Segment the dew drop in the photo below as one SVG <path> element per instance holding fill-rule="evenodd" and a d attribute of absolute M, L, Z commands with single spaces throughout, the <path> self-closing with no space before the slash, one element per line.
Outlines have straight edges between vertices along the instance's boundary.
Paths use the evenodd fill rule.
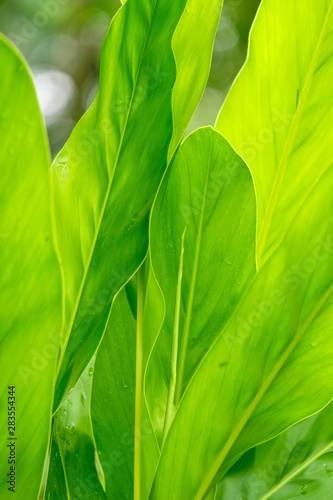
<path fill-rule="evenodd" d="M 224 260 L 225 263 L 229 265 L 233 264 L 232 263 L 231 260 L 227 257 L 225 257 Z"/>
<path fill-rule="evenodd" d="M 333 477 L 332 476 L 332 474 L 333 470 L 329 468 L 328 468 L 327 464 L 324 464 L 325 470 L 329 478 Z"/>
<path fill-rule="evenodd" d="M 307 487 L 307 484 L 303 484 L 301 491 L 301 495 L 305 495 L 308 493 L 305 491 Z"/>

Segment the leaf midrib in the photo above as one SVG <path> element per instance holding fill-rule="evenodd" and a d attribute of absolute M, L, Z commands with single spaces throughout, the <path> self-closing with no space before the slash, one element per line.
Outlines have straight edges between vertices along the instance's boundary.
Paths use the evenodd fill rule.
<path fill-rule="evenodd" d="M 258 405 L 291 354 L 296 347 L 306 331 L 319 313 L 326 302 L 333 292 L 333 283 L 332 283 L 314 308 L 312 312 L 301 328 L 296 334 L 293 339 L 278 360 L 265 381 L 262 385 L 243 415 L 235 429 L 231 434 L 215 462 L 207 478 L 200 488 L 194 500 L 201 500 L 206 492 L 228 454 L 242 431 Z"/>
<path fill-rule="evenodd" d="M 328 289 L 316 306 L 303 326 L 296 334 L 294 338 L 275 365 L 269 376 L 259 390 L 236 427 L 225 444 L 207 477 L 200 487 L 196 495 L 195 500 L 201 500 L 206 492 L 228 454 L 254 411 L 294 349 L 333 291 L 333 283 Z M 270 203 L 271 209 L 271 213 L 267 212 L 266 219 L 267 230 L 269 226 L 286 166 L 288 157 L 292 146 L 309 89 L 314 71 L 321 47 L 332 12 L 333 8 L 333 2 L 331 2 L 315 51 L 306 79 L 300 99 L 295 117 L 289 134 L 284 152 L 279 167 L 278 176 L 274 186 Z M 255 275 L 238 305 L 243 302 L 250 287 L 256 278 Z M 262 245 L 268 233 L 263 231 L 260 238 Z M 258 262 L 259 260 L 261 251 L 258 243 Z M 204 357 L 202 361 L 208 356 L 209 350 Z M 223 330 L 218 337 L 222 336 Z M 235 316 L 233 314 L 231 319 Z M 229 321 L 226 326 L 231 322 Z"/>
<path fill-rule="evenodd" d="M 74 310 L 71 319 L 70 325 L 68 329 L 69 335 L 67 333 L 67 338 L 66 347 L 64 347 L 62 356 L 60 358 L 58 366 L 57 378 L 58 378 L 66 351 L 71 335 L 72 330 L 78 310 L 81 300 L 85 284 L 91 264 L 100 230 L 104 217 L 112 186 L 115 173 L 118 163 L 130 115 L 131 114 L 134 97 L 136 90 L 138 81 L 141 71 L 143 59 L 146 49 L 148 40 L 156 10 L 157 0 L 155 0 L 154 7 L 149 25 L 147 31 L 146 37 L 141 55 L 137 73 L 135 80 L 127 114 L 114 163 L 112 174 L 110 178 L 107 190 L 101 212 L 100 220 L 99 220 L 92 245 L 87 264 L 85 269 Z M 119 13 L 126 7 L 123 6 L 119 11 Z"/>
<path fill-rule="evenodd" d="M 267 500 L 275 493 L 279 490 L 286 484 L 293 479 L 310 465 L 319 458 L 330 450 L 333 446 L 333 441 L 332 441 L 314 455 L 305 461 L 289 474 L 280 482 L 275 486 L 268 491 L 265 495 L 261 496 L 258 500 Z"/>
<path fill-rule="evenodd" d="M 247 287 L 243 295 L 238 303 L 235 308 L 232 314 L 208 350 L 201 359 L 198 365 L 192 375 L 185 389 L 179 404 L 178 410 L 185 398 L 186 394 L 200 369 L 204 362 L 208 357 L 214 346 L 218 343 L 222 336 L 230 325 L 235 317 L 241 306 L 246 299 L 248 293 L 258 277 L 258 272 L 252 278 Z M 297 215 L 305 202 L 312 191 L 317 188 L 318 184 L 319 183 L 315 183 L 310 193 L 308 193 L 299 209 L 296 213 L 295 217 L 296 219 Z M 284 237 L 283 237 L 280 242 L 279 246 L 283 243 Z M 333 292 L 332 290 L 328 295 Z M 331 286 L 333 287 L 333 283 Z M 320 306 L 319 312 L 321 308 Z"/>
<path fill-rule="evenodd" d="M 278 166 L 277 173 L 270 197 L 270 199 L 261 232 L 258 241 L 257 258 L 259 263 L 262 257 L 265 244 L 275 208 L 285 172 L 289 157 L 304 108 L 313 77 L 323 41 L 325 37 L 326 32 L 333 8 L 333 3 L 332 1 L 326 16 L 325 21 L 322 28 L 317 45 L 312 58 L 298 103 L 297 109 L 291 126 L 280 162 Z"/>

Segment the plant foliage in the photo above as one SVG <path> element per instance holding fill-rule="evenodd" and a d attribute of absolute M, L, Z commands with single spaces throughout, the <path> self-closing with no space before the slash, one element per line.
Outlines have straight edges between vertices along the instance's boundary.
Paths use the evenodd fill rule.
<path fill-rule="evenodd" d="M 215 128 L 203 127 L 182 140 L 206 84 L 223 0 L 205 1 L 127 0 L 114 17 L 102 49 L 99 92 L 51 166 L 45 131 L 27 64 L 6 39 L 0 37 L 0 59 L 3 70 L 0 120 L 1 134 L 1 320 L 2 412 L 5 416 L 8 387 L 15 385 L 17 406 L 15 435 L 17 439 L 17 498 L 38 499 L 231 500 L 286 500 L 307 494 L 315 500 L 330 498 L 333 471 L 332 448 L 333 351 L 332 334 L 333 300 L 333 183 L 331 125 L 333 121 L 333 95 L 329 86 L 333 68 L 333 1 L 262 1 L 251 32 L 248 57 L 221 110 Z M 9 459 L 1 453 L 0 471 L 5 478 Z M 6 480 L 0 486 L 0 498 L 11 498 Z M 8 422 L 2 418 L 2 435 L 8 437 Z"/>

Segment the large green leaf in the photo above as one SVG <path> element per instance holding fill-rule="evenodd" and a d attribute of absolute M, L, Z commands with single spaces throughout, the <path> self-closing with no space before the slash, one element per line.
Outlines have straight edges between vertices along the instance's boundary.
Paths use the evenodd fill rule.
<path fill-rule="evenodd" d="M 136 351 L 135 346 L 136 324 L 127 300 L 126 291 L 122 290 L 114 303 L 107 328 L 102 342 L 97 354 L 95 371 L 93 380 L 92 403 L 92 419 L 95 439 L 99 456 L 104 472 L 107 498 L 131 498 L 133 490 L 135 427 L 134 417 L 135 399 L 135 369 Z"/>
<path fill-rule="evenodd" d="M 166 315 L 147 369 L 146 388 L 150 413 L 154 413 L 157 384 L 159 398 L 166 399 L 169 393 L 171 398 L 168 413 L 173 413 L 179 402 L 184 388 L 193 374 L 201 359 L 215 339 L 216 333 L 226 324 L 255 273 L 255 199 L 253 185 L 250 173 L 241 159 L 219 133 L 209 127 L 198 131 L 188 137 L 176 156 L 169 174 L 162 185 L 152 213 L 150 242 L 152 263 L 157 280 L 165 297 Z M 154 430 L 162 441 L 163 426 L 165 435 L 169 426 L 160 422 L 161 427 Z M 147 308 L 152 315 L 156 303 L 151 304 L 148 297 Z M 239 192 L 235 204 L 236 188 Z M 179 268 L 180 254 L 183 262 Z"/>
<path fill-rule="evenodd" d="M 205 2 L 201 0 L 187 0 L 185 9 L 172 38 L 172 47 L 177 69 L 177 76 L 173 90 L 172 97 L 173 127 L 173 133 L 170 145 L 168 158 L 171 159 L 177 147 L 187 128 L 193 113 L 201 98 L 208 79 L 215 35 L 222 9 L 223 0 L 209 0 Z"/>
<path fill-rule="evenodd" d="M 231 318 L 221 331 L 215 331 L 216 339 L 193 376 L 178 409 L 164 446 L 152 491 L 151 499 L 183 498 L 199 500 L 246 450 L 277 435 L 290 426 L 323 408 L 333 398 L 333 367 L 332 363 L 333 345 L 331 333 L 333 280 L 332 209 L 333 169 L 329 169 L 307 198 L 282 243 L 256 276 L 247 290 Z M 172 485 L 168 481 L 169 476 L 173 478 Z"/>
<path fill-rule="evenodd" d="M 320 456 L 298 475 L 286 484 L 283 489 L 279 490 L 271 496 L 271 500 L 299 500 L 300 496 L 307 495 L 307 497 L 316 500 L 329 499 L 332 495 L 332 486 L 333 456 L 333 452 L 328 452 Z M 264 496 L 258 500 L 265 500 L 268 498 Z"/>
<path fill-rule="evenodd" d="M 55 195 L 57 231 L 64 272 L 65 315 L 68 334 L 63 346 L 63 352 L 56 393 L 56 405 L 75 383 L 97 347 L 105 327 L 114 295 L 136 270 L 147 252 L 149 209 L 165 169 L 185 130 L 187 124 L 202 94 L 208 75 L 214 37 L 219 18 L 222 1 L 184 0 L 173 2 L 162 0 L 129 0 L 122 7 L 113 20 L 102 51 L 100 87 L 99 92 L 91 107 L 75 128 L 70 139 L 52 166 Z M 200 53 L 194 50 L 200 42 Z"/>
<path fill-rule="evenodd" d="M 333 405 L 331 402 L 324 410 L 312 417 L 292 427 L 273 440 L 249 451 L 242 458 L 229 472 L 218 491 L 216 496 L 217 500 L 227 500 L 231 498 L 242 498 L 246 500 L 265 500 L 269 498 L 276 500 L 286 500 L 303 495 L 319 500 L 329 498 L 332 490 L 333 474 L 332 460 L 333 456 Z"/>
<path fill-rule="evenodd" d="M 263 0 L 251 33 L 249 55 L 246 63 L 229 94 L 218 118 L 217 127 L 226 137 L 247 162 L 253 174 L 258 198 L 258 256 L 259 268 L 267 260 L 284 236 L 296 213 L 314 186 L 332 164 L 332 148 L 333 96 L 330 83 L 333 70 L 333 0 L 310 0 L 305 3 L 301 0 L 289 1 Z"/>
<path fill-rule="evenodd" d="M 95 447 L 92 435 L 90 411 L 90 403 L 91 381 L 93 370 L 93 360 L 82 375 L 74 389 L 54 417 L 52 431 L 52 444 L 47 486 L 45 499 L 60 500 L 80 500 L 84 499 L 95 500 L 101 500 L 106 499 L 95 463 Z"/>
<path fill-rule="evenodd" d="M 50 211 L 50 181 L 49 177 L 50 159 L 47 139 L 31 77 L 22 58 L 1 35 L 0 42 L 1 86 L 0 99 L 0 126 L 1 130 L 0 159 L 1 180 L 0 185 L 0 246 L 1 250 L 0 267 L 0 330 L 1 348 L 0 353 L 1 379 L 0 402 L 2 444 L 0 468 L 1 478 L 0 495 L 2 499 L 13 498 L 7 480 L 11 465 L 16 469 L 16 494 L 18 498 L 37 498 L 49 439 L 56 365 L 61 333 L 61 280 L 59 266 L 54 248 Z M 7 423 L 8 403 L 8 386 L 15 386 L 16 422 L 14 436 L 10 435 Z M 15 464 L 8 464 L 11 441 L 15 446 Z M 10 420 L 14 415 L 10 409 Z"/>
<path fill-rule="evenodd" d="M 48 500 L 54 499 L 55 500 L 68 500 L 68 493 L 66 481 L 66 477 L 64 471 L 63 464 L 61 458 L 60 451 L 58 443 L 55 439 L 52 439 L 49 461 L 48 466 L 47 484 L 45 486 L 44 494 L 44 498 Z"/>
<path fill-rule="evenodd" d="M 135 499 L 140 491 L 142 500 L 148 496 L 159 456 L 159 449 L 144 399 L 142 377 L 152 346 L 153 338 L 139 338 L 137 324 L 130 306 L 125 288 L 117 296 L 112 309 L 107 329 L 97 355 L 93 382 L 92 401 L 92 420 L 97 449 L 105 478 L 107 499 L 132 498 L 135 490 Z M 153 314 L 158 320 L 163 312 L 157 308 Z M 145 321 L 152 323 L 153 318 L 150 314 Z M 149 284 L 149 290 L 157 291 Z M 157 331 L 151 325 L 150 331 Z M 148 281 L 152 279 L 150 274 Z"/>
<path fill-rule="evenodd" d="M 171 398 L 166 411 L 168 395 L 175 391 L 175 385 L 170 380 L 170 367 L 177 365 L 173 315 L 176 309 L 176 319 L 182 318 L 178 329 L 181 340 L 190 290 L 192 290 L 192 309 L 209 311 L 208 320 L 213 324 L 223 325 L 249 280 L 255 274 L 255 199 L 251 176 L 243 161 L 238 157 L 220 134 L 208 128 L 191 135 L 180 148 L 157 197 L 152 220 L 151 249 L 156 262 L 163 291 L 168 292 L 166 325 L 156 340 L 163 318 L 164 305 L 156 278 L 151 267 L 148 274 L 145 299 L 140 326 L 140 307 L 130 306 L 128 298 L 132 291 L 123 290 L 114 303 L 107 330 L 98 352 L 94 377 L 92 405 L 93 427 L 102 467 L 112 471 L 112 475 L 105 472 L 108 498 L 130 497 L 139 483 L 142 497 L 147 499 L 160 454 L 163 427 L 166 435 L 173 416 L 172 408 L 175 403 Z M 203 336 L 204 323 L 191 325 L 188 343 L 193 344 L 193 334 L 201 336 L 194 353 L 189 347 L 187 371 L 191 371 L 215 337 Z M 236 210 L 231 211 L 233 188 L 237 184 L 243 191 Z M 213 262 L 223 264 L 220 273 L 209 275 Z M 227 256 L 237 248 L 238 257 L 232 266 Z M 112 461 L 113 452 L 119 454 L 119 465 L 114 467 Z M 140 462 L 141 471 L 136 473 L 135 463 Z M 207 294 L 200 295 L 200 289 L 204 284 Z M 231 282 L 236 275 L 240 275 L 232 287 Z M 217 307 L 222 299 L 225 303 L 224 308 Z M 241 219 L 241 226 L 235 231 L 235 225 Z M 193 277 L 199 288 L 194 291 Z M 139 302 L 140 282 L 138 278 L 137 282 Z M 247 244 L 238 252 L 244 240 Z M 218 237 L 215 229 L 218 220 Z M 138 404 L 140 415 L 135 411 Z"/>

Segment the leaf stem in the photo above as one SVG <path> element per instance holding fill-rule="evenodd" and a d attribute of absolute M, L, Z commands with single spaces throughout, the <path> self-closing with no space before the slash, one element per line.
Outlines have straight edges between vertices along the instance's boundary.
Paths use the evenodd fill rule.
<path fill-rule="evenodd" d="M 180 308 L 183 270 L 184 252 L 184 243 L 186 228 L 185 228 L 181 240 L 181 246 L 178 271 L 176 295 L 172 342 L 170 379 L 167 403 L 162 440 L 162 449 L 163 447 L 175 413 L 175 393 L 177 378 L 177 365 L 178 353 L 179 331 Z"/>
<path fill-rule="evenodd" d="M 143 272 L 142 265 L 138 271 L 137 290 L 137 315 L 136 338 L 136 369 L 135 392 L 135 433 L 134 456 L 134 500 L 140 500 L 141 494 L 141 427 L 142 405 L 142 354 L 143 332 L 143 320 L 144 298 L 144 287 Z"/>

